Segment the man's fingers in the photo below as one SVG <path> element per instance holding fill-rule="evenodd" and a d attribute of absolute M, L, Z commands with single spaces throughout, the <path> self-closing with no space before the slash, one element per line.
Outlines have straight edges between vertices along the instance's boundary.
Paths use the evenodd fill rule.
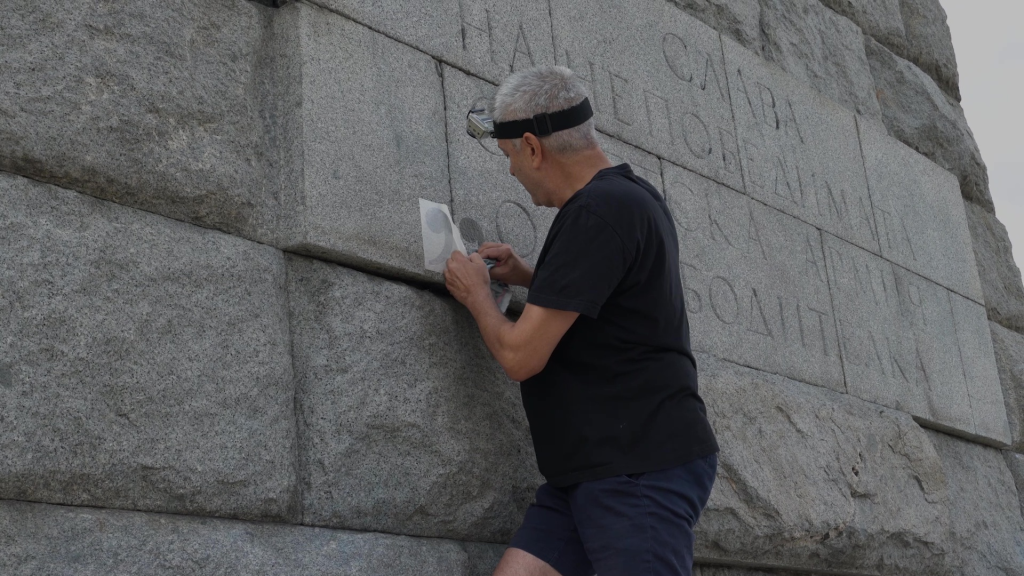
<path fill-rule="evenodd" d="M 483 263 L 483 256 L 477 253 L 472 253 L 469 258 L 472 262 L 477 263 Z"/>

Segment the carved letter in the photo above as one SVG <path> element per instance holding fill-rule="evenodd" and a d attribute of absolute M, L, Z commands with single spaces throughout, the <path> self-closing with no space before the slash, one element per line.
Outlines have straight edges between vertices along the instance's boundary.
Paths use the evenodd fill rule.
<path fill-rule="evenodd" d="M 756 244 L 763 259 L 767 261 L 768 259 L 764 245 L 754 216 L 752 204 L 748 203 L 748 239 L 751 240 L 752 244 Z"/>
<path fill-rule="evenodd" d="M 683 40 L 677 35 L 670 33 L 666 33 L 663 37 L 662 48 L 663 46 L 663 54 L 669 67 L 675 76 L 684 82 L 691 83 L 693 79 L 692 73 L 687 69 L 686 62 L 688 54 L 688 48 Z"/>
<path fill-rule="evenodd" d="M 735 135 L 731 132 L 721 127 L 719 130 L 721 146 L 721 155 L 725 172 L 730 173 L 736 173 L 739 169 L 739 162 L 735 152 L 737 149 L 737 141 Z"/>
<path fill-rule="evenodd" d="M 495 222 L 500 242 L 512 245 L 520 256 L 526 257 L 533 253 L 536 243 L 536 227 L 528 210 L 518 203 L 510 201 L 504 201 L 495 212 Z"/>
<path fill-rule="evenodd" d="M 751 309 L 748 330 L 753 332 L 773 338 L 773 335 L 764 312 L 761 302 L 756 289 L 752 289 L 750 304 Z"/>
<path fill-rule="evenodd" d="M 760 83 L 757 83 L 760 98 L 762 114 L 762 119 L 765 125 L 775 130 L 780 129 L 780 123 L 776 107 L 775 97 L 769 88 Z"/>
<path fill-rule="evenodd" d="M 711 281 L 709 290 L 711 307 L 713 311 L 720 321 L 726 324 L 732 324 L 736 322 L 739 310 L 737 293 L 729 281 L 722 276 L 716 276 Z M 716 298 L 717 293 L 720 297 Z"/>
<path fill-rule="evenodd" d="M 514 72 L 520 69 L 517 65 L 517 60 L 520 55 L 525 56 L 529 63 L 529 66 L 521 66 L 525 69 L 536 65 L 523 25 L 519 23 L 518 32 L 514 44 L 510 67 L 510 72 Z"/>
<path fill-rule="evenodd" d="M 480 51 L 471 48 L 469 40 L 469 35 L 474 32 L 477 34 L 482 34 L 486 39 L 486 52 L 491 63 L 495 63 L 494 56 L 495 52 L 493 42 L 493 32 L 489 10 L 484 9 L 484 23 L 482 27 L 474 24 L 470 22 L 465 0 L 460 0 L 459 5 L 461 24 L 462 47 L 464 51 L 476 53 Z"/>
<path fill-rule="evenodd" d="M 663 140 L 667 140 L 671 144 L 675 144 L 674 135 L 672 132 L 671 117 L 668 100 L 650 91 L 644 89 L 644 93 L 647 115 L 647 122 L 650 135 Z"/>
<path fill-rule="evenodd" d="M 683 118 L 682 124 L 684 140 L 692 154 L 699 159 L 706 158 L 712 154 L 711 135 L 704 121 L 696 115 L 692 113 L 687 113 Z"/>
<path fill-rule="evenodd" d="M 805 238 L 804 248 L 805 254 L 805 261 L 807 265 L 807 271 L 813 270 L 813 277 L 823 283 L 826 281 L 820 265 L 817 259 L 818 252 L 816 249 L 816 245 L 811 236 L 812 234 L 817 235 L 817 231 L 812 232 L 808 232 Z"/>
<path fill-rule="evenodd" d="M 699 273 L 696 267 L 682 262 L 682 282 L 684 293 L 684 299 L 686 303 L 686 308 L 689 313 L 698 314 L 702 313 L 702 299 L 700 294 L 697 290 L 693 289 L 687 278 L 691 276 L 690 272 L 692 269 L 692 275 L 696 277 Z"/>

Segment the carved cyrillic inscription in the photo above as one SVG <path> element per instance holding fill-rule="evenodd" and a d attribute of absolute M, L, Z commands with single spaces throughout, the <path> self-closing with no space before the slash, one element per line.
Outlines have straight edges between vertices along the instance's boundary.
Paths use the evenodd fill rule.
<path fill-rule="evenodd" d="M 717 34 L 670 4 L 657 0 L 628 1 L 624 0 L 550 0 L 557 62 L 572 69 L 590 85 L 598 128 L 614 136 L 737 189 L 743 185 L 723 59 Z"/>
<path fill-rule="evenodd" d="M 844 390 L 835 324 L 829 294 L 825 262 L 819 232 L 811 226 L 687 170 L 666 162 L 663 166 L 666 183 L 666 195 L 679 235 L 681 274 L 695 348 L 747 365 L 837 390 Z"/>
<path fill-rule="evenodd" d="M 824 243 L 830 284 L 837 316 L 848 392 L 860 398 L 902 410 L 939 425 L 973 433 L 974 425 L 948 290 L 926 279 L 830 235 L 825 235 Z"/>
<path fill-rule="evenodd" d="M 728 82 L 737 131 L 741 143 L 739 147 L 747 193 L 763 202 L 871 251 L 878 252 L 878 238 L 853 114 L 817 94 L 791 78 L 769 68 L 760 58 L 727 39 L 723 39 Z"/>

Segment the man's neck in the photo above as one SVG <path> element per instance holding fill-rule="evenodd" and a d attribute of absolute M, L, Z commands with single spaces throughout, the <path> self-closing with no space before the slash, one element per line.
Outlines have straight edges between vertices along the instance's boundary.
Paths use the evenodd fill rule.
<path fill-rule="evenodd" d="M 560 209 L 574 194 L 588 184 L 600 170 L 613 166 L 611 162 L 599 147 L 580 153 L 561 161 L 556 168 L 556 191 L 553 198 L 555 207 Z"/>

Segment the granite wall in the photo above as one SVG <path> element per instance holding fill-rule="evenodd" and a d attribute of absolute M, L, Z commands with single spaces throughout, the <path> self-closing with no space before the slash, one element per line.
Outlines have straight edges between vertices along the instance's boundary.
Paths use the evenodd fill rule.
<path fill-rule="evenodd" d="M 704 396 L 723 449 L 719 479 L 697 533 L 702 576 L 796 573 L 877 576 L 1024 575 L 1024 287 L 988 191 L 987 173 L 960 106 L 955 57 L 939 0 L 311 0 L 257 3 L 244 0 L 4 1 L 0 29 L 0 571 L 4 574 L 260 574 L 489 575 L 540 481 L 517 387 L 487 354 L 469 314 L 443 292 L 440 275 L 422 270 L 417 198 L 447 203 L 458 223 L 474 222 L 485 239 L 508 242 L 533 262 L 554 214 L 531 204 L 492 142 L 477 143 L 464 135 L 465 110 L 487 98 L 510 71 L 552 62 L 573 68 L 591 87 L 602 145 L 614 160 L 628 162 L 667 196 L 680 236 L 683 277 Z"/>

